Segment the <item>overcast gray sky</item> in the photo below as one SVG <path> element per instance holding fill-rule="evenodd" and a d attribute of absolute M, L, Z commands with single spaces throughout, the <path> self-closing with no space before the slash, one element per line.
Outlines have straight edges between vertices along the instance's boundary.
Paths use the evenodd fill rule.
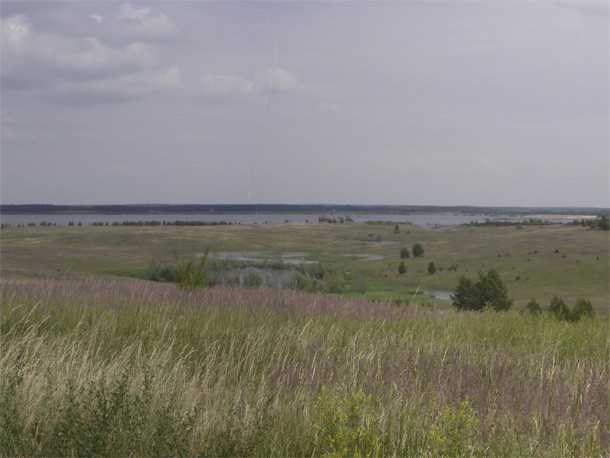
<path fill-rule="evenodd" d="M 609 1 L 487 1 L 307 2 L 223 2 L 1 1 L 1 203 L 107 204 L 116 203 L 311 203 L 557 206 L 609 206 Z"/>

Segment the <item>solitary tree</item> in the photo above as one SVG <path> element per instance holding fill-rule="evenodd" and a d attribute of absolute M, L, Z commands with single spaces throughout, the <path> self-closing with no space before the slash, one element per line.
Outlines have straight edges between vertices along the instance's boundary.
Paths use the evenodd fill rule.
<path fill-rule="evenodd" d="M 402 275 L 405 273 L 406 273 L 407 269 L 405 264 L 404 261 L 401 261 L 399 265 L 398 270 L 399 274 Z"/>
<path fill-rule="evenodd" d="M 400 251 L 400 257 L 403 259 L 409 258 L 410 254 L 408 248 L 406 247 L 402 247 Z"/>
<path fill-rule="evenodd" d="M 434 262 L 430 262 L 427 269 L 429 274 L 434 274 L 437 270 L 437 269 Z"/>
<path fill-rule="evenodd" d="M 453 300 L 453 305 L 459 310 L 479 310 L 483 308 L 478 299 L 478 292 L 476 287 L 472 280 L 464 276 L 461 276 L 456 287 L 454 294 L 449 297 Z"/>
<path fill-rule="evenodd" d="M 413 246 L 412 251 L 414 256 L 416 257 L 420 257 L 424 256 L 424 250 L 423 246 L 419 243 L 415 243 Z"/>

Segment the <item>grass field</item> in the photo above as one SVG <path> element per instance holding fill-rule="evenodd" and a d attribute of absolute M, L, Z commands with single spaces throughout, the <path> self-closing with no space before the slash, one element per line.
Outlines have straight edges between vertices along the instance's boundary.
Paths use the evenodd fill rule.
<path fill-rule="evenodd" d="M 212 287 L 188 293 L 173 285 L 126 279 L 83 279 L 57 280 L 1 279 L 0 320 L 0 456 L 130 455 L 283 456 L 606 456 L 610 453 L 608 427 L 608 320 L 590 319 L 574 323 L 559 322 L 543 315 L 537 318 L 515 312 L 458 313 L 449 309 L 412 306 L 404 307 L 283 290 Z"/>
<path fill-rule="evenodd" d="M 497 269 L 518 307 L 533 297 L 544 305 L 556 294 L 568 302 L 581 298 L 589 299 L 599 312 L 605 313 L 610 300 L 609 285 L 609 241 L 607 232 L 590 230 L 576 226 L 524 226 L 521 230 L 514 227 L 459 227 L 452 230 L 428 230 L 410 225 L 400 225 L 400 233 L 394 233 L 394 225 L 343 224 L 288 224 L 244 225 L 201 227 L 43 227 L 8 228 L 2 230 L 0 274 L 4 276 L 28 276 L 61 278 L 67 275 L 115 275 L 145 278 L 153 259 L 172 260 L 175 253 L 187 257 L 209 248 L 211 255 L 222 252 L 263 252 L 267 253 L 304 252 L 308 260 L 334 263 L 349 273 L 353 283 L 358 276 L 366 282 L 366 297 L 378 299 L 411 299 L 415 291 L 453 291 L 461 275 L 476 277 L 478 270 Z M 418 241 L 425 247 L 425 257 L 406 259 L 407 273 L 398 275 L 399 251 L 402 246 L 412 247 Z M 354 255 L 382 255 L 382 260 L 360 260 Z M 439 268 L 433 276 L 426 271 L 430 260 Z"/>
<path fill-rule="evenodd" d="M 396 234 L 393 225 L 280 224 L 200 227 L 34 227 L 1 229 L 0 283 L 0 456 L 172 456 L 606 456 L 610 455 L 609 412 L 608 233 L 571 226 L 463 227 L 447 230 L 427 230 L 404 224 Z M 208 247 L 211 253 L 263 253 L 273 259 L 281 253 L 301 253 L 305 260 L 332 263 L 347 272 L 351 283 L 343 295 L 313 294 L 286 289 L 213 286 L 187 292 L 174 284 L 145 281 L 152 261 L 202 254 Z M 460 277 L 493 267 L 499 272 L 517 304 L 510 312 L 456 312 L 447 301 L 433 301 L 421 291 L 452 291 Z M 598 316 L 574 323 L 519 313 L 520 306 L 532 297 L 545 305 L 554 294 L 571 303 L 580 297 L 592 300 Z M 398 275 L 401 246 L 424 245 L 425 257 L 406 259 L 407 273 Z M 366 282 L 366 294 L 357 292 L 356 280 Z M 432 275 L 426 271 L 430 260 L 440 269 Z"/>

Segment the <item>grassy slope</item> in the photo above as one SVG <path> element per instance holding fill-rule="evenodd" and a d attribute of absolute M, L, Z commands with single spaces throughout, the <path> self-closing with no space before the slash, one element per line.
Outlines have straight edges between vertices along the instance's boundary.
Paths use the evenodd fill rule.
<path fill-rule="evenodd" d="M 457 313 L 451 310 L 405 307 L 267 289 L 207 288 L 188 294 L 169 284 L 89 278 L 58 281 L 29 279 L 0 281 L 0 455 L 143 455 L 292 456 L 369 454 L 376 449 L 383 455 L 414 456 L 463 453 L 478 456 L 607 456 L 610 451 L 608 429 L 608 322 L 601 319 L 570 324 L 543 317 L 537 319 L 516 313 Z M 459 410 L 467 398 L 470 408 Z"/>
<path fill-rule="evenodd" d="M 570 303 L 579 297 L 589 298 L 599 311 L 605 310 L 609 301 L 609 254 L 608 233 L 571 226 L 522 227 L 476 228 L 461 227 L 454 230 L 428 230 L 401 224 L 401 233 L 394 234 L 394 225 L 360 225 L 304 224 L 222 226 L 210 227 L 33 227 L 4 229 L 1 234 L 1 275 L 63 276 L 67 273 L 106 275 L 110 274 L 144 276 L 152 260 L 157 258 L 172 259 L 174 252 L 184 255 L 203 252 L 209 246 L 211 253 L 223 251 L 308 252 L 309 259 L 337 263 L 355 276 L 359 273 L 366 279 L 369 297 L 412 297 L 414 290 L 452 291 L 461 275 L 475 276 L 478 271 L 493 267 L 499 272 L 508 287 L 509 293 L 521 305 L 533 297 L 545 305 L 555 293 Z M 402 245 L 410 247 L 420 241 L 426 249 L 425 258 L 407 260 L 407 273 L 401 277 L 397 271 L 400 260 L 398 252 Z M 354 254 L 378 254 L 386 257 L 380 261 L 361 261 L 345 255 Z M 434 276 L 427 273 L 427 264 L 433 260 L 439 270 Z M 449 266 L 459 265 L 457 271 L 448 271 Z M 376 234 L 381 237 L 381 243 L 374 242 Z"/>

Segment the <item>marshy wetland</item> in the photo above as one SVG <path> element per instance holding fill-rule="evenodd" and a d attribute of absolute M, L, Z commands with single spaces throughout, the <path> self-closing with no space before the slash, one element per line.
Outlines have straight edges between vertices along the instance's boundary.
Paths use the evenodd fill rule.
<path fill-rule="evenodd" d="M 534 225 L 495 227 L 459 226 L 435 230 L 402 223 L 299 223 L 183 227 L 169 226 L 59 226 L 7 227 L 1 231 L 0 362 L 0 455 L 97 455 L 312 456 L 606 456 L 610 450 L 608 430 L 608 338 L 609 262 L 608 232 L 572 225 Z M 491 268 L 498 272 L 515 304 L 509 312 L 457 312 L 446 297 L 436 298 L 426 292 L 451 293 L 462 276 L 472 277 Z M 151 266 L 180 261 L 199 263 L 206 253 L 205 272 L 207 286 L 189 290 L 170 282 L 150 281 Z M 591 301 L 597 315 L 577 322 L 559 321 L 546 313 L 537 316 L 519 312 L 532 297 L 545 309 L 554 295 L 572 304 L 581 297 Z M 425 249 L 422 257 L 412 255 L 417 242 Z M 410 257 L 400 257 L 405 246 Z M 397 272 L 402 261 L 407 272 Z"/>

